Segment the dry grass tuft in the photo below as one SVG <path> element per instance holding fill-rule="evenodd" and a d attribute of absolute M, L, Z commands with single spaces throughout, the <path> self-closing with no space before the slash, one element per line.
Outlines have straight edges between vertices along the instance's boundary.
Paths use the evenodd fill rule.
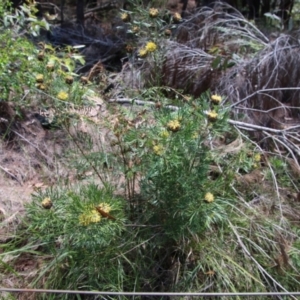
<path fill-rule="evenodd" d="M 162 69 L 162 84 L 177 89 L 182 90 L 186 93 L 196 96 L 200 96 L 203 92 L 209 89 L 214 80 L 218 75 L 219 71 L 211 69 L 211 64 L 214 58 L 213 56 L 200 49 L 193 49 L 180 43 L 170 42 L 167 45 L 168 50 L 166 56 Z"/>
<path fill-rule="evenodd" d="M 226 96 L 231 106 L 231 111 L 234 119 L 242 120 L 247 123 L 262 126 L 262 130 L 255 130 L 252 135 L 259 141 L 262 147 L 266 149 L 276 149 L 277 152 L 282 153 L 288 152 L 294 159 L 299 158 L 299 137 L 297 128 L 299 115 L 299 106 L 300 86 L 299 81 L 300 71 L 297 67 L 300 62 L 300 44 L 296 39 L 288 35 L 280 35 L 277 39 L 270 43 L 254 57 L 227 71 L 219 80 L 216 90 Z M 271 134 L 267 132 L 273 129 L 279 131 Z"/>
<path fill-rule="evenodd" d="M 249 21 L 237 10 L 231 6 L 225 3 L 217 2 L 212 8 L 204 7 L 198 11 L 178 27 L 176 35 L 177 41 L 186 45 L 192 48 L 200 48 L 208 51 L 213 45 L 222 44 L 228 47 L 228 51 L 235 51 L 244 44 L 250 41 L 254 41 L 261 45 L 267 45 L 268 39 L 253 23 Z"/>
<path fill-rule="evenodd" d="M 299 112 L 299 99 L 300 87 L 299 82 L 300 70 L 296 67 L 300 62 L 300 55 L 299 51 L 300 45 L 298 41 L 292 37 L 287 35 L 282 35 L 271 43 L 256 55 L 253 59 L 230 70 L 220 80 L 218 90 L 227 96 L 234 108 L 234 114 L 243 113 L 247 122 L 269 127 L 281 129 L 286 125 L 286 119 L 293 117 L 297 117 Z"/>
<path fill-rule="evenodd" d="M 1 130 L 0 153 L 0 165 L 1 171 L 7 179 L 11 179 L 23 186 L 24 182 L 44 180 L 48 184 L 52 184 L 58 177 L 62 175 L 63 169 L 62 164 L 58 162 L 60 157 L 63 155 L 63 150 L 69 142 L 65 133 L 58 129 L 52 130 L 43 128 L 40 120 L 36 116 L 42 117 L 37 113 L 33 113 L 28 110 L 21 110 L 21 114 L 12 104 L 5 102 L 0 102 L 0 117 L 1 121 L 0 126 Z M 56 171 L 54 176 L 53 171 Z"/>

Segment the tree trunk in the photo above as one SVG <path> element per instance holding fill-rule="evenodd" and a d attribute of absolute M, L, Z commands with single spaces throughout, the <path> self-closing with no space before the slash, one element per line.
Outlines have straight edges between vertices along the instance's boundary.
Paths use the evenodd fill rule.
<path fill-rule="evenodd" d="M 85 5 L 84 0 L 77 0 L 77 23 L 81 25 L 84 25 L 84 9 Z"/>
<path fill-rule="evenodd" d="M 281 16 L 285 29 L 288 25 L 289 21 L 292 9 L 293 9 L 294 4 L 294 0 L 281 0 L 280 3 L 279 7 L 279 11 L 277 14 L 280 18 Z"/>

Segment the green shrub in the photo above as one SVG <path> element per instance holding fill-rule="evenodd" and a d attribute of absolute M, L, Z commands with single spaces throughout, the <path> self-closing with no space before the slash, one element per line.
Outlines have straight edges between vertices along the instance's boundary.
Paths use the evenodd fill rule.
<path fill-rule="evenodd" d="M 142 195 L 148 200 L 145 209 L 145 215 L 149 222 L 161 225 L 168 236 L 176 241 L 187 236 L 201 233 L 214 224 L 226 219 L 226 209 L 227 201 L 223 199 L 228 195 L 226 191 L 226 186 L 229 182 L 221 177 L 214 178 L 209 174 L 210 166 L 214 162 L 213 157 L 214 151 L 209 142 L 213 139 L 228 130 L 226 113 L 217 106 L 212 104 L 206 95 L 195 100 L 192 105 L 185 104 L 179 111 L 171 112 L 164 109 L 157 111 L 156 116 L 157 123 L 149 128 L 143 128 L 145 137 L 145 145 L 148 150 L 141 158 L 145 165 L 143 167 L 146 171 L 142 179 Z"/>
<path fill-rule="evenodd" d="M 42 109 L 46 107 L 56 108 L 56 113 L 60 112 L 61 116 L 65 115 L 65 108 L 69 108 L 70 104 L 74 105 L 82 105 L 83 101 L 83 97 L 86 93 L 87 89 L 82 86 L 74 72 L 77 63 L 84 64 L 84 59 L 72 47 L 68 47 L 58 50 L 50 45 L 40 42 L 36 46 L 30 38 L 30 35 L 38 35 L 41 28 L 49 30 L 49 24 L 44 20 L 38 20 L 35 15 L 36 9 L 33 4 L 22 5 L 15 13 L 5 11 L 3 18 L 4 25 L 1 27 L 0 34 L 1 43 L 0 52 L 0 77 L 1 85 L 0 90 L 1 96 L 1 100 L 10 101 L 23 106 L 27 105 L 38 106 Z"/>
<path fill-rule="evenodd" d="M 111 187 L 100 188 L 92 184 L 78 189 L 74 188 L 68 191 L 64 189 L 35 194 L 32 202 L 27 207 L 26 221 L 27 225 L 26 231 L 29 235 L 29 240 L 33 243 L 39 242 L 44 252 L 50 255 L 46 266 L 34 282 L 47 278 L 47 286 L 55 286 L 61 288 L 76 288 L 83 287 L 87 289 L 109 289 L 118 290 L 118 276 L 114 271 L 119 269 L 117 258 L 111 265 L 110 260 L 118 254 L 117 248 L 121 241 L 124 230 L 124 201 L 120 198 L 113 196 Z"/>
<path fill-rule="evenodd" d="M 11 6 L 11 2 L 8 0 L 3 0 L 2 2 L 1 0 L 0 7 L 0 27 L 2 24 L 2 18 L 4 17 L 5 13 L 6 13 L 10 10 Z"/>

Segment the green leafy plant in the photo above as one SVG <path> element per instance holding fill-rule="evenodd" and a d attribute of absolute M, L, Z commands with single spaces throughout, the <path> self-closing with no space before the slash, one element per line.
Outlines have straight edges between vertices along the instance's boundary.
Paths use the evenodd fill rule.
<path fill-rule="evenodd" d="M 8 0 L 3 0 L 2 2 L 1 0 L 0 9 L 0 21 L 2 24 L 2 19 L 6 12 L 7 13 L 11 7 L 11 2 Z"/>
<path fill-rule="evenodd" d="M 224 209 L 225 202 L 221 199 L 226 196 L 222 187 L 225 182 L 220 179 L 213 179 L 209 174 L 209 165 L 213 163 L 212 154 L 213 150 L 208 143 L 208 138 L 222 134 L 226 128 L 226 113 L 213 104 L 204 96 L 193 102 L 192 106 L 188 104 L 183 106 L 180 110 L 173 112 L 162 110 L 156 113 L 157 124 L 144 131 L 146 138 L 145 145 L 148 149 L 147 153 L 141 159 L 146 162 L 144 167 L 146 171 L 142 179 L 142 194 L 148 200 L 145 209 L 145 214 L 152 224 L 160 224 L 171 239 L 177 240 L 193 234 L 198 234 L 202 232 L 213 224 L 225 218 Z"/>
<path fill-rule="evenodd" d="M 118 290 L 117 285 L 118 279 L 113 269 L 119 269 L 117 260 L 114 268 L 106 267 L 111 258 L 117 255 L 117 246 L 121 242 L 124 229 L 124 202 L 121 198 L 113 196 L 111 188 L 107 186 L 102 188 L 92 184 L 78 189 L 49 191 L 35 195 L 32 202 L 27 207 L 26 223 L 31 243 L 41 243 L 44 252 L 50 255 L 49 259 L 44 269 L 35 280 L 36 284 L 46 276 L 49 286 L 53 285 L 62 288 L 76 288 L 80 287 L 104 289 L 111 288 L 116 284 L 114 289 Z M 110 274 L 113 274 L 113 280 Z"/>
<path fill-rule="evenodd" d="M 14 13 L 5 10 L 3 18 L 3 29 L 0 34 L 1 40 L 0 76 L 1 84 L 0 90 L 4 101 L 11 101 L 20 104 L 38 105 L 42 107 L 49 106 L 56 107 L 59 113 L 63 107 L 68 107 L 70 103 L 77 105 L 82 105 L 83 98 L 87 91 L 80 82 L 77 75 L 74 73 L 77 63 L 83 64 L 85 59 L 72 47 L 67 47 L 59 50 L 43 42 L 39 43 L 39 50 L 23 33 L 27 33 L 37 36 L 41 28 L 49 31 L 49 24 L 44 20 L 40 20 L 35 16 L 36 10 L 35 4 L 31 2 L 22 6 Z"/>
<path fill-rule="evenodd" d="M 0 33 L 1 42 L 0 55 L 0 74 L 1 88 L 0 86 L 1 96 L 2 100 L 13 100 L 18 101 L 23 95 L 24 90 L 25 86 L 29 87 L 33 85 L 33 79 L 31 75 L 34 71 L 36 67 L 34 63 L 34 47 L 32 43 L 25 39 L 20 37 L 15 38 L 12 32 L 8 30 Z"/>
<path fill-rule="evenodd" d="M 49 23 L 44 19 L 39 20 L 36 15 L 37 11 L 36 4 L 34 1 L 29 1 L 22 5 L 13 13 L 6 12 L 3 17 L 3 23 L 5 27 L 12 27 L 14 31 L 19 32 L 22 30 L 26 30 L 30 34 L 34 36 L 38 36 L 41 29 L 49 30 Z"/>

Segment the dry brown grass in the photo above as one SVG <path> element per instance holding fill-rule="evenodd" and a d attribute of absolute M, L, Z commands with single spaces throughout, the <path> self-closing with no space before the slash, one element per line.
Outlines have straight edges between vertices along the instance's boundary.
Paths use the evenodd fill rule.
<path fill-rule="evenodd" d="M 246 120 L 255 124 L 266 126 L 273 128 L 284 128 L 287 120 L 292 117 L 297 117 L 299 112 L 299 79 L 300 72 L 298 67 L 300 60 L 300 56 L 299 51 L 300 45 L 298 41 L 289 35 L 281 35 L 261 51 L 251 60 L 228 71 L 226 75 L 221 78 L 218 85 L 217 90 L 227 96 L 233 108 L 233 113 L 237 114 L 242 113 L 246 116 Z"/>

